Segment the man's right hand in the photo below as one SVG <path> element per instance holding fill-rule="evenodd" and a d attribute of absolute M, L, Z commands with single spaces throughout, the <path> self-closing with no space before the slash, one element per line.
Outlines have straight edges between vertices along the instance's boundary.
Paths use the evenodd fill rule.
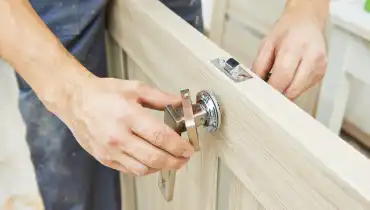
<path fill-rule="evenodd" d="M 162 110 L 167 104 L 178 104 L 181 99 L 177 96 L 168 94 L 137 81 L 131 81 L 108 78 L 95 78 L 89 78 L 89 82 L 83 87 L 76 89 L 69 98 L 68 105 L 62 110 L 53 110 L 66 124 L 70 129 L 82 147 L 104 165 L 120 171 L 137 175 L 144 175 L 155 172 L 161 169 L 179 169 L 188 161 L 194 150 L 190 143 L 181 137 L 173 130 L 164 124 L 163 120 L 160 120 L 151 115 L 147 108 Z"/>
<path fill-rule="evenodd" d="M 48 110 L 55 114 L 67 125 L 83 148 L 104 165 L 121 171 L 140 175 L 154 172 L 160 169 L 178 169 L 188 161 L 194 150 L 190 143 L 182 138 L 160 120 L 153 117 L 145 107 L 155 109 L 163 109 L 166 105 L 180 102 L 180 97 L 167 94 L 139 82 L 99 78 L 92 75 L 67 51 L 57 38 L 43 22 L 28 1 L 0 1 L 0 32 L 0 56 L 11 64 L 22 77 L 32 88 Z M 28 35 L 24 39 L 24 34 Z"/>
<path fill-rule="evenodd" d="M 186 163 L 194 150 L 188 141 L 183 139 L 160 120 L 153 117 L 144 107 L 156 109 L 163 109 L 165 105 L 179 102 L 180 98 L 160 91 L 138 82 L 113 79 L 104 79 L 93 76 L 71 55 L 43 22 L 28 1 L 0 1 L 0 32 L 0 56 L 11 64 L 22 77 L 32 88 L 48 110 L 55 114 L 67 125 L 81 145 L 102 164 L 121 171 L 140 175 L 154 172 L 160 169 L 177 169 Z M 24 39 L 24 34 L 28 35 Z"/>

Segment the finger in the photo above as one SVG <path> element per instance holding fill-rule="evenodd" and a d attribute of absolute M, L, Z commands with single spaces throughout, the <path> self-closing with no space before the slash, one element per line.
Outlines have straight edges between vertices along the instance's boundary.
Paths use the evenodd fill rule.
<path fill-rule="evenodd" d="M 100 145 L 95 144 L 92 146 L 95 159 L 103 165 L 107 167 L 111 168 L 124 173 L 131 174 L 133 173 L 124 166 L 125 165 L 120 164 L 112 159 L 112 156 L 110 152 L 104 147 Z"/>
<path fill-rule="evenodd" d="M 159 171 L 159 169 L 156 169 L 150 168 L 146 173 L 141 176 L 144 176 L 155 173 Z"/>
<path fill-rule="evenodd" d="M 121 164 L 115 161 L 111 161 L 108 166 L 107 164 L 106 166 L 121 172 L 125 173 L 127 175 L 136 175 L 138 174 L 133 174 L 135 173 L 129 170 Z M 159 171 L 158 169 L 154 169 L 150 168 L 143 174 L 140 175 L 143 176 L 154 173 Z"/>
<path fill-rule="evenodd" d="M 142 106 L 153 109 L 159 110 L 163 110 L 166 105 L 174 105 L 179 104 L 181 103 L 181 99 L 180 95 L 176 95 L 168 93 L 166 93 L 158 89 L 145 84 L 141 84 L 136 90 L 139 95 L 139 102 Z"/>
<path fill-rule="evenodd" d="M 283 94 L 289 99 L 293 101 L 294 100 L 303 92 L 308 89 L 308 82 L 307 73 L 309 66 L 305 63 L 302 62 L 298 70 L 297 69 L 297 73 L 291 84 L 287 90 L 285 90 Z"/>
<path fill-rule="evenodd" d="M 135 113 L 135 117 L 132 119 L 130 127 L 133 132 L 156 147 L 160 148 L 176 157 L 190 157 L 194 153 L 194 149 L 190 143 L 184 139 L 172 129 L 161 121 L 157 119 L 145 110 L 144 109 L 134 108 L 133 113 Z"/>
<path fill-rule="evenodd" d="M 257 74 L 260 78 L 264 79 L 267 77 L 266 76 L 271 69 L 273 65 L 274 57 L 274 46 L 270 41 L 266 41 L 262 43 L 256 59 L 253 63 L 252 67 L 252 71 Z"/>
<path fill-rule="evenodd" d="M 320 66 L 321 65 L 315 66 L 314 62 L 311 61 L 311 59 L 303 59 L 299 66 L 296 74 L 290 86 L 285 90 L 284 95 L 291 100 L 295 100 L 298 97 L 304 92 L 314 85 L 322 78 L 323 74 L 323 70 L 321 69 L 326 67 Z"/>
<path fill-rule="evenodd" d="M 127 174 L 131 174 L 133 173 L 124 166 L 115 161 L 105 161 L 103 165 L 107 166 L 108 167 L 124 173 Z"/>
<path fill-rule="evenodd" d="M 159 170 L 157 169 L 151 168 L 141 163 L 136 159 L 128 154 L 127 154 L 123 152 L 119 152 L 115 154 L 114 155 L 114 159 L 115 157 L 117 163 L 121 165 L 123 165 L 133 174 L 141 176 L 156 172 Z"/>
<path fill-rule="evenodd" d="M 127 154 L 139 161 L 141 163 L 145 165 L 149 168 L 158 169 L 179 169 L 188 162 L 189 158 L 179 157 L 175 157 L 161 149 L 160 149 L 132 133 L 131 136 L 126 135 L 128 139 L 126 144 L 122 145 L 122 150 Z"/>
<path fill-rule="evenodd" d="M 281 93 L 283 92 L 288 88 L 292 81 L 294 77 L 295 73 L 300 61 L 300 56 L 291 52 L 286 52 L 288 53 L 278 53 L 272 69 L 272 73 L 269 79 L 268 83 L 278 91 Z"/>
<path fill-rule="evenodd" d="M 143 164 L 138 161 L 129 155 L 119 151 L 120 150 L 115 150 L 117 151 L 111 152 L 112 157 L 112 161 L 110 161 L 110 162 L 114 161 L 123 166 L 132 173 L 136 175 L 143 175 L 148 173 L 149 170 L 150 172 L 150 168 Z M 113 163 L 109 163 L 108 165 L 112 164 Z"/>

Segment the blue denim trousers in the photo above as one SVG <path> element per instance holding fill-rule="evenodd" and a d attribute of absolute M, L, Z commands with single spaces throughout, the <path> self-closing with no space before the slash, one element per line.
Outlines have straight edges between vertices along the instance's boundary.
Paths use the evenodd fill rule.
<path fill-rule="evenodd" d="M 17 74 L 20 91 L 20 109 L 27 128 L 27 139 L 31 152 L 32 161 L 35 166 L 38 184 L 47 210 L 121 210 L 119 173 L 102 165 L 82 149 L 66 125 L 53 114 L 47 110 L 27 83 Z M 100 77 L 107 77 L 106 53 L 104 39 L 106 0 L 30 0 L 33 7 L 42 19 L 63 44 L 89 71 Z M 203 26 L 200 0 L 161 0 L 166 6 L 201 32 L 203 32 Z"/>

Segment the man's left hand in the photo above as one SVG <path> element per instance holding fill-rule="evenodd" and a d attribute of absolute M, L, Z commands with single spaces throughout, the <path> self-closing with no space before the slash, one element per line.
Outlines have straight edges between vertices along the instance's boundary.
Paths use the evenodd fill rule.
<path fill-rule="evenodd" d="M 295 99 L 308 89 L 318 83 L 323 77 L 326 69 L 327 61 L 326 45 L 324 35 L 324 29 L 326 20 L 322 20 L 317 13 L 317 10 L 309 5 L 298 5 L 300 6 L 287 7 L 283 15 L 274 26 L 271 32 L 264 40 L 261 45 L 256 59 L 253 65 L 252 70 L 259 76 L 264 79 L 270 71 L 271 73 L 268 83 L 281 93 L 291 100 Z"/>

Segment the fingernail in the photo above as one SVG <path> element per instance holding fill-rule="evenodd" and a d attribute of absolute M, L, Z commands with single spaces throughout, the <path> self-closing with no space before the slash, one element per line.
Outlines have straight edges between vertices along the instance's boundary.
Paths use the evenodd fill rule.
<path fill-rule="evenodd" d="M 187 158 L 192 156 L 194 152 L 192 151 L 185 151 L 182 156 Z"/>

